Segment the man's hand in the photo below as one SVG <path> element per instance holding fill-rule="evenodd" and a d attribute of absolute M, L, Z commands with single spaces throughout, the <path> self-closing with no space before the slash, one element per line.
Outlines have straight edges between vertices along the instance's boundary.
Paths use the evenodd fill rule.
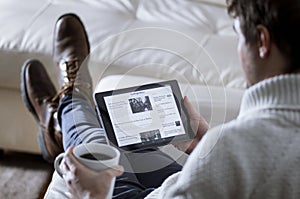
<path fill-rule="evenodd" d="M 123 166 L 117 166 L 114 168 L 101 171 L 96 171 L 88 168 L 82 164 L 74 157 L 72 152 L 74 147 L 70 147 L 65 154 L 64 163 L 63 167 L 65 167 L 63 177 L 67 185 L 69 193 L 71 194 L 70 198 L 77 199 L 92 199 L 90 198 L 99 199 L 104 199 L 108 193 L 110 187 L 111 181 L 114 177 L 119 176 L 124 172 Z"/>
<path fill-rule="evenodd" d="M 205 119 L 196 111 L 188 99 L 189 98 L 185 96 L 183 102 L 185 107 L 187 111 L 188 116 L 190 120 L 190 124 L 191 128 L 195 135 L 194 139 L 191 141 L 185 141 L 174 144 L 174 146 L 180 150 L 185 152 L 189 154 L 191 153 L 198 143 L 209 128 L 209 126 Z"/>

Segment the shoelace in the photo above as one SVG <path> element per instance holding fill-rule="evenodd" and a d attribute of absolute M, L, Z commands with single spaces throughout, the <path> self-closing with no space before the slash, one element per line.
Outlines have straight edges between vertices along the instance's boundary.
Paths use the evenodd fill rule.
<path fill-rule="evenodd" d="M 78 72 L 80 68 L 78 59 L 75 59 L 73 60 L 62 62 L 59 64 L 60 69 L 63 71 L 64 79 L 64 83 L 61 89 L 51 100 L 52 102 L 56 103 L 60 100 L 62 95 L 68 93 L 72 93 L 74 89 L 74 85 L 79 86 L 84 86 L 88 88 L 89 88 L 92 86 L 88 83 L 81 83 L 75 82 L 77 75 Z"/>
<path fill-rule="evenodd" d="M 67 83 L 71 82 L 74 83 L 77 75 L 77 73 L 80 67 L 79 65 L 79 61 L 78 59 L 74 59 L 74 60 L 67 61 L 60 63 L 59 67 L 63 72 L 64 78 L 64 82 Z M 64 85 L 64 87 L 68 86 L 70 85 Z"/>

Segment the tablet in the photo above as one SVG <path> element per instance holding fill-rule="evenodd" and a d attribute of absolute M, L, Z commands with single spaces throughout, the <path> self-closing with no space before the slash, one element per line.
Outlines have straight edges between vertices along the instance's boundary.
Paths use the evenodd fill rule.
<path fill-rule="evenodd" d="M 125 150 L 132 150 L 143 149 L 147 147 L 166 145 L 171 142 L 176 142 L 180 140 L 187 140 L 192 139 L 194 135 L 190 128 L 187 115 L 182 104 L 183 99 L 177 82 L 176 80 L 166 81 L 110 91 L 95 93 L 94 98 L 100 122 L 105 129 L 109 140 L 114 145 Z"/>

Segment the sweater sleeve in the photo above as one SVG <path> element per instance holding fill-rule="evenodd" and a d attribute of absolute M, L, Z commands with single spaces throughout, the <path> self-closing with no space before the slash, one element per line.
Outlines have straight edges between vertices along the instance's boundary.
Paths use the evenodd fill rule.
<path fill-rule="evenodd" d="M 228 139 L 224 139 L 225 129 L 221 126 L 208 132 L 207 134 L 198 145 L 188 159 L 183 169 L 171 186 L 162 186 L 160 192 L 160 198 L 190 199 L 191 198 L 203 199 L 220 198 L 242 198 L 245 196 L 239 195 L 238 189 L 243 187 L 236 187 L 236 181 L 243 182 L 243 175 L 241 175 L 243 169 L 239 168 L 238 161 L 232 153 L 235 149 L 235 146 L 232 140 Z M 240 193 L 245 193 L 243 190 Z"/>

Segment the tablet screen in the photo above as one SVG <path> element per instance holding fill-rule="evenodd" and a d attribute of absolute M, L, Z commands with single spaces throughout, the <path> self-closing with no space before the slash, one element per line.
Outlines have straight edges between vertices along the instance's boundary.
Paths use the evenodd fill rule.
<path fill-rule="evenodd" d="M 168 81 L 124 89 L 99 93 L 95 95 L 96 102 L 100 113 L 103 125 L 107 131 L 108 137 L 111 141 L 119 147 L 130 149 L 153 145 L 161 145 L 170 141 L 170 139 L 182 137 L 188 138 L 190 137 L 186 131 L 187 119 L 182 113 L 182 109 L 181 105 L 182 97 L 178 85 L 176 81 Z"/>

